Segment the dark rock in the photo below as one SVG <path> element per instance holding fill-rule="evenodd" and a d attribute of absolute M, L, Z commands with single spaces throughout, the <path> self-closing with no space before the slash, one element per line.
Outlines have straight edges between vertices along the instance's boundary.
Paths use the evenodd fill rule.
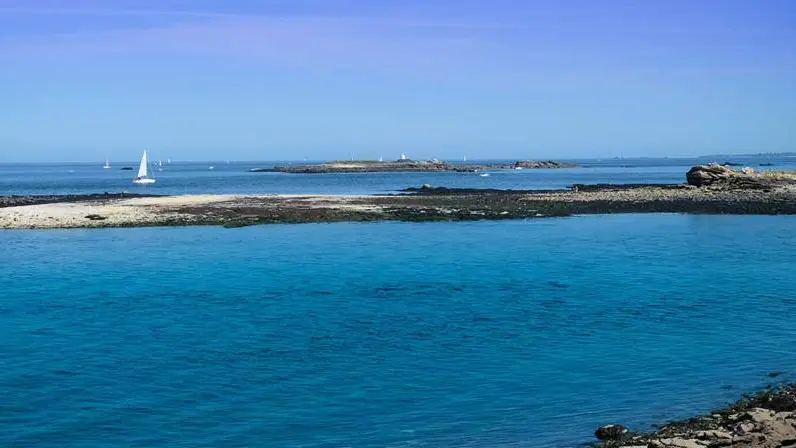
<path fill-rule="evenodd" d="M 125 171 L 130 171 L 134 169 L 131 167 L 123 167 L 119 169 Z"/>
<path fill-rule="evenodd" d="M 599 428 L 595 431 L 595 436 L 600 440 L 608 440 L 620 438 L 628 432 L 628 430 L 625 426 L 616 424 L 612 424 L 610 425 L 606 425 Z"/>
<path fill-rule="evenodd" d="M 742 436 L 747 434 L 755 430 L 756 426 L 753 422 L 739 422 L 731 428 L 734 433 Z"/>
<path fill-rule="evenodd" d="M 759 166 L 763 166 L 767 167 L 774 166 L 776 165 L 773 163 L 760 163 Z"/>
<path fill-rule="evenodd" d="M 774 371 L 769 373 L 768 372 L 768 377 L 775 378 L 773 377 L 777 377 L 783 374 L 783 372 Z"/>
<path fill-rule="evenodd" d="M 76 202 L 103 200 L 123 199 L 143 197 L 157 197 L 162 195 L 124 193 L 110 193 L 106 192 L 103 194 L 63 195 L 41 195 L 19 196 L 0 196 L 0 208 L 31 205 L 55 203 Z"/>
<path fill-rule="evenodd" d="M 106 217 L 96 214 L 88 214 L 90 215 L 86 215 L 85 218 L 94 221 L 99 221 L 107 219 Z"/>
<path fill-rule="evenodd" d="M 581 192 L 600 192 L 617 191 L 633 189 L 655 188 L 679 190 L 689 188 L 687 186 L 679 184 L 573 184 L 571 188 L 572 191 Z"/>
<path fill-rule="evenodd" d="M 725 166 L 714 164 L 709 165 L 693 166 L 686 174 L 687 184 L 699 187 L 711 185 L 720 182 L 725 182 L 738 174 Z"/>
<path fill-rule="evenodd" d="M 742 164 L 730 162 L 724 162 L 724 163 L 720 165 L 724 166 L 742 166 Z"/>
<path fill-rule="evenodd" d="M 739 172 L 721 165 L 712 164 L 692 167 L 686 174 L 686 180 L 689 185 L 700 187 L 714 187 L 726 189 L 767 190 L 775 187 L 778 183 L 784 183 L 775 179 L 765 177 L 751 170 L 744 169 Z"/>

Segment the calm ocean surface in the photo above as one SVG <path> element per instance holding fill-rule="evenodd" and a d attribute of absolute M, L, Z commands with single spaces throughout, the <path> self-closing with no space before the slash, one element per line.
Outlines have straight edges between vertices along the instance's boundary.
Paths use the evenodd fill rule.
<path fill-rule="evenodd" d="M 489 177 L 482 177 L 475 173 L 390 173 L 316 174 L 252 173 L 247 171 L 252 168 L 273 166 L 276 162 L 238 162 L 228 164 L 224 162 L 176 162 L 163 165 L 163 171 L 153 171 L 158 181 L 155 185 L 141 186 L 131 183 L 136 171 L 120 171 L 121 166 L 137 167 L 137 162 L 111 163 L 112 169 L 102 169 L 103 162 L 89 164 L 0 164 L 0 195 L 55 194 L 77 194 L 127 191 L 160 194 L 204 194 L 208 193 L 235 194 L 368 194 L 392 192 L 408 187 L 429 184 L 448 187 L 536 189 L 566 188 L 575 183 L 684 183 L 686 171 L 695 164 L 728 161 L 762 169 L 796 169 L 796 157 L 747 157 L 736 156 L 723 158 L 679 159 L 631 159 L 573 160 L 583 168 L 567 169 L 520 170 L 493 171 Z M 760 167 L 761 163 L 774 165 Z"/>
<path fill-rule="evenodd" d="M 789 372 L 775 380 L 795 380 L 796 221 L 790 216 L 613 215 L 509 222 L 269 225 L 238 229 L 210 227 L 47 231 L 0 231 L 0 446 L 6 447 L 350 447 L 570 447 L 589 440 L 597 425 L 618 422 L 642 429 L 653 423 L 703 412 L 768 384 L 770 371 Z"/>

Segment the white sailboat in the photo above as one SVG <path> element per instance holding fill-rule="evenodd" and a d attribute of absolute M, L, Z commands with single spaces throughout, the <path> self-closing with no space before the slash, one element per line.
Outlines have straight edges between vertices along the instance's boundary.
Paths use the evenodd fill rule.
<path fill-rule="evenodd" d="M 152 184 L 156 182 L 155 179 L 148 176 L 148 162 L 146 149 L 143 153 L 140 163 L 137 177 L 132 181 L 137 184 Z"/>
<path fill-rule="evenodd" d="M 109 161 L 107 158 L 105 164 L 103 167 L 105 169 L 110 169 L 111 167 L 109 163 Z"/>

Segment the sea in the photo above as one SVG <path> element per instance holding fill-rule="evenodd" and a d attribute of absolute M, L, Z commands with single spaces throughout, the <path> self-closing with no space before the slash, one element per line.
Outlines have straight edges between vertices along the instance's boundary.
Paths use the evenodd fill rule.
<path fill-rule="evenodd" d="M 569 160 L 580 168 L 558 169 L 495 170 L 482 173 L 427 172 L 403 173 L 295 174 L 260 172 L 249 172 L 253 169 L 321 162 L 301 162 L 279 161 L 253 162 L 225 161 L 208 162 L 162 161 L 162 166 L 153 165 L 151 171 L 158 183 L 150 185 L 136 185 L 131 182 L 137 173 L 138 161 L 110 162 L 111 168 L 103 170 L 104 160 L 93 163 L 6 164 L 0 164 L 0 195 L 73 194 L 120 192 L 179 195 L 184 194 L 388 194 L 409 187 L 417 187 L 426 184 L 456 188 L 541 189 L 569 188 L 572 184 L 623 183 L 684 183 L 686 170 L 695 165 L 713 162 L 747 166 L 760 170 L 796 169 L 796 156 L 713 156 L 687 159 L 677 158 L 624 158 Z M 509 163 L 511 160 L 482 160 L 467 163 Z"/>
<path fill-rule="evenodd" d="M 597 426 L 618 422 L 637 430 L 706 412 L 770 385 L 796 381 L 796 274 L 796 217 L 663 214 L 577 216 L 545 219 L 443 223 L 359 223 L 268 225 L 231 229 L 216 227 L 0 231 L 0 447 L 263 447 L 330 448 L 577 447 L 592 441 Z M 255 163 L 173 163 L 157 173 L 158 185 L 139 188 L 130 184 L 130 172 L 95 164 L 0 165 L 0 194 L 46 194 L 136 191 L 167 193 L 293 193 L 364 194 L 395 191 L 420 184 L 517 188 L 558 188 L 575 183 L 681 183 L 689 162 L 662 160 L 594 162 L 585 168 L 492 173 L 488 178 L 472 174 L 422 173 L 296 175 L 247 172 Z"/>

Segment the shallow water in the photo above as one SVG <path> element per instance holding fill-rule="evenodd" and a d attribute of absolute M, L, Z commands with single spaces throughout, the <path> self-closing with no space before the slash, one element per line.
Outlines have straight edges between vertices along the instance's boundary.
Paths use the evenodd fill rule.
<path fill-rule="evenodd" d="M 266 447 L 567 447 L 588 441 L 597 425 L 619 421 L 637 428 L 708 410 L 768 383 L 770 371 L 795 372 L 796 310 L 796 220 L 787 216 L 614 215 L 509 222 L 270 225 L 239 229 L 212 227 L 0 232 L 0 354 L 0 446 L 27 447 L 171 446 Z"/>
<path fill-rule="evenodd" d="M 251 168 L 273 166 L 276 162 L 212 162 L 198 163 L 176 162 L 164 165 L 163 171 L 155 171 L 156 184 L 143 186 L 131 184 L 136 171 L 119 171 L 122 166 L 137 166 L 137 162 L 112 163 L 112 169 L 102 169 L 103 162 L 91 164 L 0 164 L 0 195 L 57 194 L 78 194 L 126 191 L 143 193 L 166 194 L 365 194 L 392 192 L 409 187 L 430 184 L 437 186 L 468 188 L 537 189 L 569 188 L 573 183 L 684 183 L 686 171 L 693 165 L 711 161 L 711 159 L 608 159 L 604 160 L 574 160 L 581 168 L 567 169 L 499 170 L 490 172 L 490 177 L 482 177 L 477 173 L 388 173 L 318 174 L 250 173 Z M 734 157 L 732 161 L 761 169 L 796 169 L 796 157 Z M 773 167 L 757 167 L 762 163 L 774 163 Z"/>

